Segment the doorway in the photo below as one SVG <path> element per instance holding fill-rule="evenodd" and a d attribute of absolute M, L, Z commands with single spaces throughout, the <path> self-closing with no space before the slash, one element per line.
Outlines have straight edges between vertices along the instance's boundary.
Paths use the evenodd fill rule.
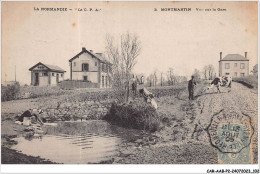
<path fill-rule="evenodd" d="M 56 79 L 56 83 L 59 83 L 59 74 L 57 72 Z"/>
<path fill-rule="evenodd" d="M 38 86 L 39 84 L 39 73 L 35 73 L 35 81 L 34 86 Z"/>

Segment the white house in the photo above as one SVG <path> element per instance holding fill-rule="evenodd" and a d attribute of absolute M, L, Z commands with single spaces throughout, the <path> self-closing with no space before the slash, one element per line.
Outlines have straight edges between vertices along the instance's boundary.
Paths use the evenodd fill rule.
<path fill-rule="evenodd" d="M 31 70 L 31 85 L 34 86 L 44 86 L 53 85 L 57 85 L 59 82 L 64 80 L 64 74 L 66 71 L 57 66 L 44 64 L 40 62 L 38 63 L 29 69 L 30 72 Z"/>
<path fill-rule="evenodd" d="M 219 69 L 219 75 L 222 76 L 228 75 L 234 77 L 241 77 L 248 76 L 249 74 L 249 59 L 247 59 L 247 52 L 245 52 L 245 56 L 243 56 L 239 54 L 229 54 L 222 58 L 222 52 L 220 52 Z"/>
<path fill-rule="evenodd" d="M 69 60 L 70 64 L 70 79 L 72 80 L 76 80 L 90 82 L 98 85 L 95 85 L 100 88 L 107 88 L 111 87 L 111 80 L 109 75 L 111 71 L 111 68 L 112 64 L 103 57 L 102 53 L 95 53 L 94 54 L 92 50 L 87 50 L 83 47 L 81 52 L 79 53 Z"/>

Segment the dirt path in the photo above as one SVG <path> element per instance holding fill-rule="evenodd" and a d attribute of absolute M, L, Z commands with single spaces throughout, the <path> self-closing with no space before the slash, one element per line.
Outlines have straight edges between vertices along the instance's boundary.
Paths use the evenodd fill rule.
<path fill-rule="evenodd" d="M 157 99 L 159 107 L 158 112 L 163 116 L 165 116 L 166 126 L 162 131 L 156 133 L 156 136 L 160 137 L 160 141 L 156 145 L 144 147 L 139 146 L 132 149 L 132 155 L 130 155 L 126 158 L 120 158 L 115 161 L 118 163 L 132 163 L 137 164 L 141 163 L 154 164 L 154 163 L 161 164 L 167 163 L 172 164 L 194 164 L 198 163 L 203 164 L 214 164 L 218 163 L 218 150 L 211 145 L 207 130 L 213 115 L 222 111 L 226 113 L 233 111 L 248 115 L 251 119 L 252 125 L 254 129 L 254 132 L 252 140 L 253 162 L 257 164 L 258 148 L 257 144 L 258 130 L 257 125 L 258 113 L 257 115 L 258 107 L 257 103 L 258 99 L 258 95 L 256 90 L 252 90 L 238 83 L 232 83 L 232 91 L 228 93 L 227 89 L 223 88 L 221 93 L 216 93 L 216 89 L 210 91 L 202 92 L 206 85 L 198 85 L 195 91 L 196 96 L 194 101 L 187 100 L 187 91 L 185 91 L 176 98 L 170 97 L 164 97 Z"/>

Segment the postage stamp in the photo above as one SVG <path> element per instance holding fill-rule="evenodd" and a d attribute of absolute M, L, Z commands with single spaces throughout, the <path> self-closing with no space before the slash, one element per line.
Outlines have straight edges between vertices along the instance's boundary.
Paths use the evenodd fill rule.
<path fill-rule="evenodd" d="M 251 141 L 252 135 L 253 137 L 254 130 L 251 124 L 251 118 L 248 116 L 241 113 L 233 112 L 226 113 L 222 111 L 218 114 L 213 116 L 210 124 L 208 128 L 208 133 L 211 141 L 211 145 L 218 149 L 218 163 L 231 164 L 251 163 L 250 147 Z"/>

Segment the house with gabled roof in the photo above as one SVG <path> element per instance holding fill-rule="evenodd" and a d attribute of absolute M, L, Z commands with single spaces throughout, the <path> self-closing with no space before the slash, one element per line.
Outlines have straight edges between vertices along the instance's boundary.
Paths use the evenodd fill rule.
<path fill-rule="evenodd" d="M 96 87 L 101 88 L 107 88 L 111 87 L 111 80 L 110 76 L 112 64 L 107 60 L 104 57 L 102 53 L 95 53 L 91 50 L 87 50 L 83 47 L 81 52 L 76 55 L 70 59 L 69 58 L 70 68 L 70 80 L 83 81 L 94 83 Z"/>
<path fill-rule="evenodd" d="M 222 58 L 222 52 L 220 52 L 219 69 L 219 76 L 226 76 L 237 77 L 241 77 L 248 76 L 249 74 L 249 60 L 247 57 L 247 53 L 246 51 L 244 56 L 243 56 L 239 54 L 229 54 Z"/>
<path fill-rule="evenodd" d="M 57 85 L 59 82 L 64 80 L 64 74 L 66 71 L 59 67 L 54 65 L 52 65 L 44 64 L 40 62 L 30 68 L 29 71 L 31 71 L 31 85 L 34 86 L 42 86 Z"/>

